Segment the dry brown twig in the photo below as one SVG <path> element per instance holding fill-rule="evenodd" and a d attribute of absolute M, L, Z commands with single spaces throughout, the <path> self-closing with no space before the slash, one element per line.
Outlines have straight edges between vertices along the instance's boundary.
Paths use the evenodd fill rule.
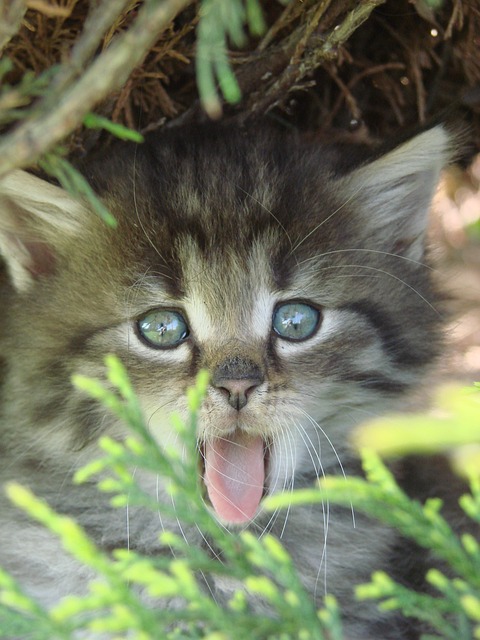
<path fill-rule="evenodd" d="M 0 52 L 4 49 L 9 42 L 18 31 L 21 22 L 27 10 L 27 7 L 24 0 L 14 0 L 10 2 L 7 0 L 0 0 Z"/>
<path fill-rule="evenodd" d="M 192 0 L 166 0 L 160 4 L 154 0 L 147 0 L 140 10 L 129 30 L 118 36 L 104 52 L 97 57 L 76 81 L 66 88 L 62 85 L 61 95 L 58 90 L 52 92 L 42 100 L 35 115 L 27 119 L 15 130 L 5 136 L 0 146 L 0 177 L 15 167 L 26 166 L 35 162 L 41 155 L 54 146 L 77 127 L 87 112 L 104 99 L 112 91 L 121 87 L 128 78 L 132 70 L 141 62 L 148 51 L 153 45 L 161 32 L 179 12 L 189 4 Z"/>
<path fill-rule="evenodd" d="M 322 2 L 314 13 L 310 22 L 295 35 L 296 42 L 302 42 L 299 51 L 295 49 L 288 65 L 277 80 L 271 81 L 269 86 L 263 91 L 261 96 L 256 96 L 246 104 L 246 117 L 257 115 L 270 109 L 284 99 L 291 89 L 299 85 L 305 77 L 327 62 L 336 58 L 339 49 L 348 39 L 351 35 L 369 16 L 377 6 L 384 4 L 385 0 L 365 0 L 348 13 L 342 22 L 335 26 L 325 38 L 321 35 L 314 34 L 319 20 L 328 6 L 328 2 Z M 304 54 L 299 59 L 296 53 L 300 53 Z"/>
<path fill-rule="evenodd" d="M 49 2 L 46 0 L 27 0 L 26 4 L 28 9 L 32 9 L 39 12 L 48 17 L 55 17 L 68 18 L 71 14 L 73 6 L 63 5 L 57 4 L 53 2 Z"/>
<path fill-rule="evenodd" d="M 3 173 L 18 162 L 23 166 L 30 164 L 47 149 L 61 140 L 72 156 L 92 148 L 99 140 L 99 132 L 81 127 L 83 115 L 91 109 L 114 121 L 145 129 L 205 118 L 197 97 L 193 64 L 199 0 L 95 0 L 0 0 L 0 39 L 13 66 L 0 97 L 3 137 L 0 141 L 0 169 Z M 226 107 L 224 116 L 242 120 L 260 116 L 277 107 L 279 116 L 298 120 L 295 110 L 310 114 L 307 127 L 336 127 L 351 113 L 362 115 L 367 127 L 372 122 L 376 135 L 385 136 L 400 124 L 411 125 L 446 107 L 455 95 L 480 82 L 480 57 L 475 43 L 480 27 L 479 1 L 452 0 L 426 18 L 416 15 L 417 3 L 401 0 L 292 0 L 284 9 L 273 0 L 261 1 L 268 30 L 262 40 L 252 36 L 244 48 L 231 54 L 231 61 L 243 95 L 240 104 Z M 146 7 L 168 6 L 178 19 L 152 33 L 149 19 L 144 30 L 129 33 Z M 25 92 L 21 77 L 26 70 L 49 80 L 43 97 Z M 112 55 L 121 40 L 130 52 L 117 63 Z M 16 114 L 28 118 L 13 131 Z M 439 30 L 437 39 L 430 36 L 432 26 Z M 21 15 L 34 1 L 36 9 Z M 11 38 L 21 20 L 22 25 L 15 37 Z M 182 12 L 191 3 L 192 8 Z"/>

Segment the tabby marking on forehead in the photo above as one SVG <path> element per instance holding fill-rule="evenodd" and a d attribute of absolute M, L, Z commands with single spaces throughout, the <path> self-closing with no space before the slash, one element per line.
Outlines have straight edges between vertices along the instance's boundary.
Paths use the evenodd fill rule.
<path fill-rule="evenodd" d="M 271 315 L 274 303 L 274 297 L 271 291 L 272 284 L 271 269 L 268 256 L 260 241 L 256 242 L 246 256 L 237 254 L 232 250 L 227 253 L 205 255 L 191 238 L 184 242 L 178 251 L 182 265 L 183 275 L 182 281 L 185 292 L 184 304 L 197 340 L 201 343 L 206 344 L 227 342 L 233 338 L 246 342 L 259 338 L 265 340 L 271 330 Z"/>
<path fill-rule="evenodd" d="M 162 279 L 153 273 L 147 275 L 143 275 L 130 287 L 126 290 L 124 298 L 123 312 L 125 318 L 134 318 L 144 313 L 149 310 L 159 307 L 173 307 L 179 304 L 178 297 L 172 295 L 165 291 Z"/>

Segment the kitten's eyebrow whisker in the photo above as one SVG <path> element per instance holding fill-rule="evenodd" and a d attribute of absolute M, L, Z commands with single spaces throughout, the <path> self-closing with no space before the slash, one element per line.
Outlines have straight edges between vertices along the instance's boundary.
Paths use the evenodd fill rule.
<path fill-rule="evenodd" d="M 248 197 L 265 210 L 278 224 L 284 232 L 288 240 L 291 247 L 293 247 L 293 243 L 291 238 L 283 224 L 281 222 L 273 212 L 261 202 L 251 194 L 235 182 L 235 187 L 241 191 Z M 290 250 L 293 251 L 293 248 Z"/>
<path fill-rule="evenodd" d="M 370 270 L 390 277 L 409 288 L 413 292 L 424 302 L 442 319 L 442 314 L 414 287 L 401 278 L 385 270 L 370 266 L 359 264 L 348 264 L 346 265 L 334 265 L 321 267 L 316 270 L 317 273 L 321 271 L 327 270 L 347 268 L 364 269 Z"/>
<path fill-rule="evenodd" d="M 132 193 L 134 204 L 134 208 L 137 220 L 140 227 L 146 239 L 153 249 L 157 254 L 165 265 L 167 265 L 167 262 L 163 255 L 160 252 L 148 234 L 146 229 L 141 218 L 138 206 L 136 186 L 137 186 L 136 180 L 137 152 L 137 148 L 135 148 L 134 156 L 133 160 L 132 187 Z M 165 274 L 164 278 L 173 279 L 172 277 Z"/>
<path fill-rule="evenodd" d="M 127 311 L 129 318 L 131 315 L 131 310 L 134 302 L 138 296 L 141 289 L 142 283 L 147 279 L 147 275 L 151 268 L 147 267 L 144 273 L 137 278 L 134 283 L 133 283 L 126 289 L 124 297 L 125 301 L 125 305 L 128 311 Z"/>
<path fill-rule="evenodd" d="M 134 282 L 126 289 L 124 297 L 127 308 L 132 308 L 134 302 L 142 291 L 149 293 L 152 289 L 152 285 L 149 285 L 148 280 L 152 280 L 155 284 L 158 280 L 158 278 L 165 278 L 172 279 L 169 275 L 161 271 L 154 271 L 151 267 L 147 267 L 143 274 L 140 274 Z M 156 293 L 158 290 L 158 284 L 155 288 Z"/>
<path fill-rule="evenodd" d="M 403 260 L 411 263 L 417 266 L 420 266 L 434 272 L 439 273 L 439 271 L 433 267 L 427 264 L 402 255 L 379 250 L 358 248 L 353 248 L 349 249 L 336 249 L 324 252 L 320 254 L 306 258 L 296 264 L 299 266 L 318 259 L 327 257 L 331 255 L 342 253 L 361 252 L 371 254 L 378 254 Z"/>
<path fill-rule="evenodd" d="M 364 185 L 360 185 L 341 205 L 328 216 L 317 225 L 299 241 L 297 243 L 290 251 L 288 255 L 290 255 L 296 251 L 306 240 L 333 217 L 341 210 L 350 202 L 354 199 L 357 194 L 362 190 Z"/>

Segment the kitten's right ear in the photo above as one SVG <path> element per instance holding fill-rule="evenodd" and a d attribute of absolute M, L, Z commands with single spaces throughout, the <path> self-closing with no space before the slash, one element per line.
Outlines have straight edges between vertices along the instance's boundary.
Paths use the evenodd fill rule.
<path fill-rule="evenodd" d="M 76 235 L 81 229 L 81 220 L 86 214 L 86 208 L 62 189 L 21 170 L 16 170 L 0 180 L 0 254 L 5 262 L 13 285 L 19 291 L 26 291 L 39 277 L 51 274 L 55 268 L 55 258 L 57 249 L 62 245 L 66 238 Z"/>

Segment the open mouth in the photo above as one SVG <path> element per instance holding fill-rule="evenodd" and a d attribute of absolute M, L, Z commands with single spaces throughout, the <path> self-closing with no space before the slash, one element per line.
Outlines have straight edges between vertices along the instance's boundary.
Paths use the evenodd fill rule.
<path fill-rule="evenodd" d="M 269 448 L 261 436 L 253 436 L 239 429 L 232 434 L 224 438 L 215 438 L 207 440 L 201 445 L 201 452 L 203 460 L 201 471 L 208 499 L 219 519 L 226 523 L 242 524 L 251 521 L 258 510 L 262 498 L 265 494 L 266 481 L 269 457 Z"/>

